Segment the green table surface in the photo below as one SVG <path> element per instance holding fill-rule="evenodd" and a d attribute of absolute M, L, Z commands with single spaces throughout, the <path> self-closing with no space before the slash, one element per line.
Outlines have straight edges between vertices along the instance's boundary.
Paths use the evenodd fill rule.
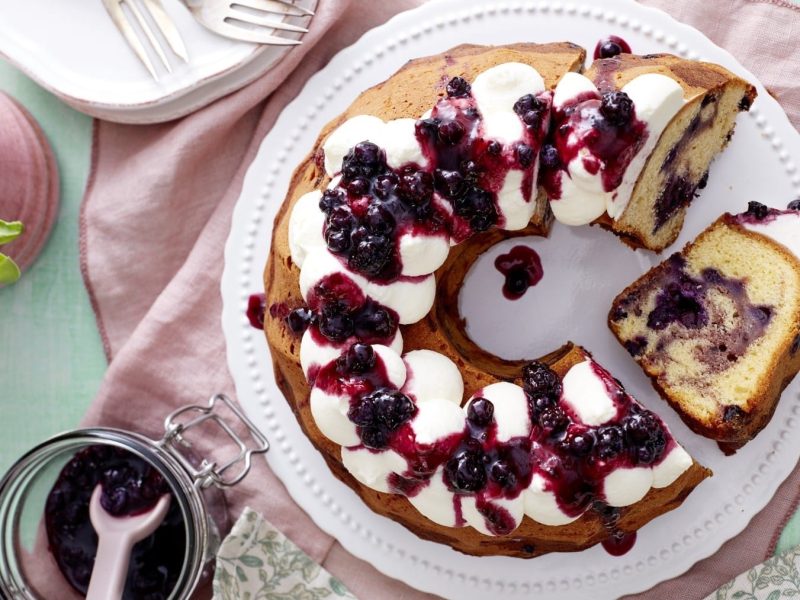
<path fill-rule="evenodd" d="M 56 154 L 61 180 L 61 203 L 59 216 L 51 237 L 40 257 L 15 285 L 0 289 L 0 380 L 3 386 L 0 425 L 0 473 L 4 472 L 24 452 L 50 436 L 76 427 L 97 391 L 107 365 L 93 313 L 80 271 L 79 258 L 79 210 L 90 166 L 92 119 L 70 108 L 10 65 L 0 61 L 0 88 L 20 101 L 40 123 Z M 785 527 L 778 544 L 778 551 L 800 544 L 800 510 Z"/>

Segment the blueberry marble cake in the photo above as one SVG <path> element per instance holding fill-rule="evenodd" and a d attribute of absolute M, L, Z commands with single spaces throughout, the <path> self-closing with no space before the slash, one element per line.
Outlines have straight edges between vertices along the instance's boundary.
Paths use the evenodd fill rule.
<path fill-rule="evenodd" d="M 675 441 L 659 418 L 636 402 L 583 349 L 569 346 L 540 363 L 505 362 L 478 349 L 465 335 L 455 300 L 467 269 L 487 247 L 514 234 L 546 233 L 550 221 L 546 199 L 537 193 L 538 158 L 548 129 L 554 86 L 567 73 L 582 68 L 585 52 L 571 43 L 496 47 L 462 46 L 437 56 L 412 61 L 386 82 L 364 92 L 342 115 L 324 128 L 313 151 L 295 172 L 288 195 L 278 215 L 264 281 L 269 309 L 264 324 L 278 382 L 305 433 L 320 451 L 334 474 L 355 490 L 370 507 L 422 536 L 470 554 L 530 557 L 553 551 L 576 551 L 604 541 L 613 553 L 621 550 L 640 526 L 678 505 L 708 474 Z"/>
<path fill-rule="evenodd" d="M 613 333 L 645 371 L 659 391 L 694 431 L 718 441 L 723 450 L 731 453 L 751 439 L 768 423 L 783 390 L 800 369 L 800 204 L 795 202 L 786 210 L 771 209 L 753 201 L 746 212 L 738 215 L 725 214 L 699 235 L 697 239 L 640 278 L 615 298 L 608 320 Z"/>
<path fill-rule="evenodd" d="M 682 227 L 686 207 L 705 184 L 711 161 L 724 147 L 732 135 L 737 114 L 749 108 L 756 95 L 755 87 L 718 65 L 688 60 L 665 54 L 641 56 L 621 54 L 614 57 L 595 60 L 585 75 L 570 73 L 564 76 L 555 89 L 551 119 L 551 138 L 542 151 L 542 180 L 557 220 L 570 225 L 596 223 L 614 232 L 630 245 L 660 251 L 675 241 Z"/>

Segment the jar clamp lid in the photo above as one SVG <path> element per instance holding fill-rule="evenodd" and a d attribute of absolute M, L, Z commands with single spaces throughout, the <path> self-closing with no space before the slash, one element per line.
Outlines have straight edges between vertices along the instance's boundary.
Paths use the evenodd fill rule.
<path fill-rule="evenodd" d="M 253 455 L 265 453 L 269 448 L 269 442 L 244 413 L 226 396 L 217 393 L 204 405 L 184 406 L 171 413 L 164 421 L 164 435 L 158 441 L 136 433 L 110 428 L 86 428 L 63 433 L 37 446 L 17 461 L 0 481 L 0 596 L 23 599 L 80 597 L 60 572 L 51 553 L 46 551 L 49 539 L 45 533 L 44 518 L 48 495 L 65 467 L 80 451 L 90 447 L 107 446 L 128 452 L 156 469 L 169 487 L 177 517 L 185 535 L 182 565 L 168 598 L 187 598 L 209 571 L 208 566 L 216 551 L 219 541 L 218 526 L 225 526 L 226 513 L 221 491 L 242 481 L 251 468 Z M 214 456 L 232 446 L 235 450 L 231 457 L 219 462 L 210 457 L 198 456 L 192 451 L 191 430 L 198 430 L 204 424 L 214 424 L 224 432 L 229 442 L 214 449 Z M 237 429 L 250 438 L 247 442 Z"/>

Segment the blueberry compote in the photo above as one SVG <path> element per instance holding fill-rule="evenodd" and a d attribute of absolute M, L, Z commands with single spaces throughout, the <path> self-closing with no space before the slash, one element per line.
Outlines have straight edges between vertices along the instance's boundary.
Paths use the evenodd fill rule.
<path fill-rule="evenodd" d="M 600 174 L 604 191 L 611 192 L 619 187 L 630 163 L 644 145 L 648 135 L 646 124 L 637 119 L 633 102 L 624 91 L 615 90 L 604 92 L 583 92 L 553 110 L 550 141 L 542 148 L 540 181 L 544 186 L 550 199 L 560 199 L 562 193 L 561 182 L 572 161 L 580 158 L 583 168 L 592 175 Z"/>
<path fill-rule="evenodd" d="M 264 293 L 257 293 L 249 295 L 246 313 L 246 315 L 251 326 L 257 329 L 263 329 L 264 325 L 266 310 L 266 298 Z"/>
<path fill-rule="evenodd" d="M 97 549 L 97 536 L 90 521 L 88 509 L 91 495 L 97 484 L 102 484 L 101 504 L 110 514 L 119 517 L 138 514 L 151 509 L 162 495 L 170 493 L 170 489 L 160 474 L 144 460 L 124 450 L 104 445 L 93 445 L 79 451 L 63 468 L 46 501 L 45 521 L 49 547 L 60 569 L 70 585 L 83 595 L 87 592 Z M 182 569 L 185 552 L 185 526 L 178 503 L 171 502 L 167 516 L 155 532 L 134 546 L 131 556 L 123 598 L 133 600 L 154 600 L 168 598 Z"/>
<path fill-rule="evenodd" d="M 615 35 L 610 35 L 599 40 L 595 47 L 593 55 L 594 60 L 614 57 L 622 53 L 631 53 L 631 46 L 623 39 Z"/>
<path fill-rule="evenodd" d="M 515 300 L 521 298 L 529 288 L 536 285 L 543 278 L 543 269 L 539 255 L 531 247 L 519 245 L 513 247 L 509 253 L 500 255 L 495 259 L 495 267 L 505 278 L 503 289 L 504 296 L 510 300 Z"/>

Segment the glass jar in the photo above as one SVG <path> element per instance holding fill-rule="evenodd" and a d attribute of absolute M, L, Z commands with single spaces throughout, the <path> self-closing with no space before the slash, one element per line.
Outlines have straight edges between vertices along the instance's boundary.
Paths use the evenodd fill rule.
<path fill-rule="evenodd" d="M 180 572 L 169 596 L 173 599 L 187 598 L 198 585 L 210 576 L 220 540 L 219 531 L 229 524 L 222 489 L 237 485 L 249 471 L 253 455 L 267 452 L 270 444 L 255 426 L 226 396 L 219 394 L 212 397 L 206 406 L 193 405 L 180 408 L 165 418 L 165 436 L 156 440 L 129 431 L 107 428 L 86 428 L 63 433 L 37 446 L 17 461 L 0 481 L 0 597 L 18 599 L 40 599 L 82 597 L 70 585 L 49 551 L 44 522 L 46 501 L 63 468 L 80 450 L 93 446 L 109 446 L 127 451 L 156 469 L 165 480 L 172 494 L 171 504 L 177 505 L 185 534 L 185 551 Z M 188 431 L 209 422 L 220 427 L 230 438 L 236 453 L 223 463 L 193 454 Z M 236 429 L 249 433 L 248 444 Z"/>

